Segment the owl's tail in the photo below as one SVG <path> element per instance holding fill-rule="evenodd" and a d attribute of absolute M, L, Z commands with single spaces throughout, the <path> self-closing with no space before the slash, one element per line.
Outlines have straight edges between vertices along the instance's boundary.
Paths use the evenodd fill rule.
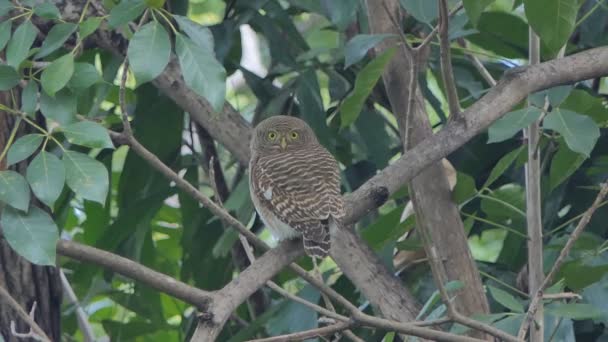
<path fill-rule="evenodd" d="M 326 233 L 322 240 L 314 240 L 306 237 L 306 234 L 303 238 L 303 242 L 304 248 L 306 254 L 311 257 L 315 257 L 321 259 L 325 258 L 329 253 L 330 248 L 331 244 L 330 239 L 330 235 Z"/>

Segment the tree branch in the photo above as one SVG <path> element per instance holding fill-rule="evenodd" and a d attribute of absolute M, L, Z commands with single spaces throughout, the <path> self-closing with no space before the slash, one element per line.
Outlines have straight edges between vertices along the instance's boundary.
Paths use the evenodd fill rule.
<path fill-rule="evenodd" d="M 57 243 L 57 253 L 76 260 L 92 263 L 101 266 L 134 280 L 139 281 L 153 288 L 194 305 L 203 310 L 218 297 L 215 292 L 210 292 L 198 289 L 175 279 L 167 275 L 157 272 L 142 265 L 136 262 L 109 252 L 75 242 L 66 240 L 59 240 Z"/>
<path fill-rule="evenodd" d="M 2 300 L 17 312 L 18 316 L 23 320 L 30 326 L 31 330 L 27 335 L 30 337 L 34 337 L 30 335 L 35 334 L 37 339 L 42 339 L 40 340 L 51 342 L 51 340 L 45 332 L 41 329 L 39 325 L 35 322 L 34 317 L 30 317 L 15 299 L 9 294 L 5 288 L 0 286 L 0 299 Z M 35 308 L 36 302 L 34 302 L 32 312 L 35 312 Z M 14 322 L 11 322 L 11 330 L 14 326 Z"/>
<path fill-rule="evenodd" d="M 437 0 L 439 9 L 439 26 L 440 48 L 440 60 L 442 77 L 447 97 L 450 115 L 455 120 L 460 114 L 460 108 L 457 90 L 454 77 L 451 60 L 451 49 L 448 35 L 449 23 L 449 15 L 447 6 L 447 0 Z"/>
<path fill-rule="evenodd" d="M 313 329 L 305 331 L 289 334 L 267 338 L 251 340 L 248 342 L 276 342 L 299 341 L 309 339 L 317 337 L 321 337 L 334 334 L 338 332 L 343 331 L 353 326 L 353 322 L 342 322 L 320 328 Z"/>
<path fill-rule="evenodd" d="M 608 182 L 601 183 L 600 190 L 593 203 L 585 212 L 585 213 L 574 230 L 571 234 L 551 269 L 538 289 L 532 299 L 525 318 L 523 321 L 518 333 L 518 338 L 523 339 L 532 321 L 532 318 L 537 310 L 544 291 L 550 284 L 564 262 L 574 244 L 578 239 L 589 222 L 592 216 L 608 193 Z"/>

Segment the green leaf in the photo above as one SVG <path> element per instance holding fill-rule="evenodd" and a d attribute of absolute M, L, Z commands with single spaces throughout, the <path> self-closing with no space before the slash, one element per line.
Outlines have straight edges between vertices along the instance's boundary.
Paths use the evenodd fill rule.
<path fill-rule="evenodd" d="M 12 3 L 6 0 L 1 0 L 0 3 L 0 16 L 3 16 L 7 14 L 13 7 Z"/>
<path fill-rule="evenodd" d="M 40 146 L 43 140 L 44 136 L 40 134 L 28 134 L 17 139 L 11 146 L 8 151 L 7 160 L 7 164 L 10 165 L 17 163 L 27 158 L 35 152 Z"/>
<path fill-rule="evenodd" d="M 51 119 L 57 122 L 61 125 L 66 125 L 71 123 L 75 120 L 76 108 L 77 103 L 76 98 L 72 93 L 66 90 L 62 90 L 56 94 L 54 98 L 48 95 L 43 91 L 40 95 L 40 109 L 42 113 L 46 118 Z"/>
<path fill-rule="evenodd" d="M 29 116 L 34 117 L 38 100 L 38 86 L 36 82 L 32 80 L 30 80 L 27 85 L 24 89 L 21 94 L 21 111 L 28 114 Z"/>
<path fill-rule="evenodd" d="M 211 30 L 193 21 L 186 17 L 178 15 L 173 15 L 173 17 L 177 22 L 182 31 L 188 35 L 191 39 L 201 47 L 210 51 L 214 51 L 214 39 Z"/>
<path fill-rule="evenodd" d="M 359 73 L 356 78 L 353 92 L 346 98 L 340 108 L 341 116 L 341 127 L 346 127 L 355 122 L 360 113 L 366 99 L 369 95 L 380 78 L 383 72 L 385 67 L 389 62 L 393 56 L 396 50 L 395 48 L 387 49 L 387 50 L 366 65 Z"/>
<path fill-rule="evenodd" d="M 79 31 L 80 39 L 82 40 L 84 39 L 90 35 L 95 32 L 100 25 L 104 18 L 100 17 L 90 17 L 85 20 L 79 24 Z"/>
<path fill-rule="evenodd" d="M 568 40 L 574 29 L 579 6 L 577 0 L 525 0 L 524 3 L 526 16 L 530 25 L 539 36 L 544 44 L 553 53 L 557 52 Z"/>
<path fill-rule="evenodd" d="M 508 153 L 501 158 L 496 164 L 482 188 L 486 188 L 489 186 L 503 174 L 512 164 L 524 150 L 524 146 L 520 146 L 520 147 Z"/>
<path fill-rule="evenodd" d="M 593 149 L 600 135 L 600 131 L 598 126 L 590 117 L 567 110 L 558 108 L 547 115 L 543 122 L 543 129 L 550 129 L 560 133 L 565 140 L 569 148 L 573 151 L 583 154 L 588 157 Z"/>
<path fill-rule="evenodd" d="M 462 204 L 466 202 L 475 196 L 479 192 L 476 188 L 475 180 L 469 175 L 458 171 L 456 184 L 452 192 L 452 197 L 455 203 Z"/>
<path fill-rule="evenodd" d="M 76 30 L 78 26 L 76 24 L 68 23 L 61 23 L 63 24 L 58 24 L 52 27 L 47 36 L 43 42 L 41 47 L 37 54 L 36 53 L 36 58 L 42 58 L 50 54 L 60 48 L 71 35 Z"/>
<path fill-rule="evenodd" d="M 0 220 L 5 238 L 11 247 L 20 255 L 32 263 L 40 265 L 46 265 L 55 266 L 56 252 L 56 245 L 59 235 L 57 227 L 50 216 L 41 209 L 32 206 L 27 213 L 6 207 Z"/>
<path fill-rule="evenodd" d="M 602 316 L 602 312 L 594 306 L 590 304 L 576 303 L 553 303 L 545 308 L 546 312 L 559 317 L 563 317 L 578 320 L 590 319 L 597 318 Z"/>
<path fill-rule="evenodd" d="M 463 0 L 463 4 L 466 12 L 473 26 L 477 26 L 481 14 L 486 7 L 494 2 L 496 0 Z"/>
<path fill-rule="evenodd" d="M 225 84 L 226 78 L 226 73 L 223 67 L 215 58 L 212 51 L 202 48 L 187 37 L 179 34 L 176 37 L 176 49 L 185 82 L 191 89 L 199 95 L 207 99 L 215 111 L 219 111 L 223 106 L 225 99 L 226 88 Z"/>
<path fill-rule="evenodd" d="M 109 184 L 109 178 L 107 169 L 102 163 L 85 154 L 72 151 L 66 151 L 63 156 L 63 160 L 66 171 L 66 181 L 68 185 L 78 196 L 104 205 L 106 200 Z"/>
<path fill-rule="evenodd" d="M 0 200 L 12 207 L 24 211 L 28 210 L 30 198 L 30 192 L 26 180 L 18 173 L 13 171 L 7 170 L 5 171 L 0 171 Z"/>
<path fill-rule="evenodd" d="M 410 14 L 417 20 L 424 23 L 429 24 L 433 21 L 438 17 L 438 10 L 437 1 L 425 0 L 400 0 L 401 6 Z"/>
<path fill-rule="evenodd" d="M 574 152 L 562 143 L 560 143 L 559 149 L 552 159 L 551 163 L 549 181 L 551 190 L 555 189 L 559 185 L 574 173 L 582 164 L 586 158 L 584 155 Z"/>
<path fill-rule="evenodd" d="M 523 306 L 514 296 L 507 292 L 498 288 L 492 287 L 494 286 L 487 285 L 493 298 L 499 303 L 506 308 L 514 312 L 521 313 L 525 312 Z"/>
<path fill-rule="evenodd" d="M 113 144 L 106 128 L 94 122 L 88 121 L 82 121 L 63 127 L 62 130 L 69 141 L 74 144 L 95 148 L 114 148 Z"/>
<path fill-rule="evenodd" d="M 321 4 L 327 13 L 333 24 L 340 30 L 344 30 L 355 18 L 355 16 L 359 7 L 360 1 L 356 0 L 342 0 L 338 1 L 330 0 L 321 0 Z"/>
<path fill-rule="evenodd" d="M 37 198 L 51 208 L 53 208 L 54 203 L 60 195 L 64 186 L 65 180 L 65 169 L 63 163 L 53 154 L 42 150 L 32 161 L 28 167 L 26 177 L 33 191 Z"/>
<path fill-rule="evenodd" d="M 547 96 L 550 104 L 554 107 L 558 106 L 569 96 L 573 89 L 573 85 L 564 85 L 560 86 L 554 87 L 547 90 Z"/>
<path fill-rule="evenodd" d="M 52 62 L 43 72 L 41 78 L 41 85 L 45 92 L 53 98 L 57 92 L 65 87 L 72 76 L 74 71 L 74 57 L 70 52 Z"/>
<path fill-rule="evenodd" d="M 170 58 L 171 48 L 169 37 L 165 29 L 157 21 L 152 21 L 144 26 L 134 34 L 129 44 L 127 54 L 131 68 L 133 71 L 138 84 L 146 83 L 154 79 L 161 74 L 168 63 Z M 189 69 L 185 69 L 186 74 Z"/>
<path fill-rule="evenodd" d="M 500 142 L 508 139 L 514 136 L 518 132 L 540 118 L 542 112 L 538 109 L 534 107 L 528 107 L 528 108 L 515 111 L 506 114 L 500 119 L 493 123 L 488 130 L 488 143 Z"/>
<path fill-rule="evenodd" d="M 6 50 L 6 56 L 7 64 L 17 69 L 21 63 L 28 55 L 30 49 L 36 37 L 37 30 L 33 24 L 29 21 L 25 21 L 16 29 L 11 40 L 8 43 Z"/>
<path fill-rule="evenodd" d="M 374 35 L 370 34 L 359 34 L 354 37 L 346 44 L 345 49 L 345 62 L 344 69 L 345 69 L 363 59 L 369 50 L 375 46 L 383 40 L 389 37 L 393 37 L 396 35 L 388 34 L 378 34 Z"/>
<path fill-rule="evenodd" d="M 113 7 L 110 13 L 110 17 L 108 23 L 111 28 L 115 28 L 122 25 L 126 24 L 132 20 L 140 16 L 146 7 L 145 0 L 122 0 L 117 6 Z"/>
<path fill-rule="evenodd" d="M 4 49 L 5 45 L 6 45 L 10 38 L 12 27 L 12 22 L 13 21 L 7 20 L 0 24 L 0 50 Z"/>
<path fill-rule="evenodd" d="M 46 19 L 60 19 L 61 15 L 59 10 L 54 4 L 47 2 L 42 2 L 44 3 L 37 4 L 33 7 L 34 13 L 39 16 Z"/>
<path fill-rule="evenodd" d="M 85 89 L 95 84 L 101 80 L 101 76 L 95 66 L 91 64 L 87 63 L 75 63 L 74 67 L 74 71 L 72 77 L 68 83 L 68 87 L 76 89 Z"/>
<path fill-rule="evenodd" d="M 0 91 L 6 91 L 11 89 L 16 86 L 19 82 L 21 78 L 20 76 L 13 67 L 6 65 L 0 65 Z"/>

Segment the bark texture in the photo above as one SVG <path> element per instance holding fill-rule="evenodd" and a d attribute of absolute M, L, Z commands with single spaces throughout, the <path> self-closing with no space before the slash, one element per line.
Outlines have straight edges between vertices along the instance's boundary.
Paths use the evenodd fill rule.
<path fill-rule="evenodd" d="M 465 315 L 489 313 L 489 308 L 476 265 L 469 250 L 463 224 L 457 206 L 452 200 L 448 181 L 440 160 L 431 165 L 410 181 L 410 193 L 413 201 L 418 228 L 424 230 L 425 248 L 428 256 L 431 246 L 435 246 L 442 261 L 449 280 L 460 280 L 466 285 L 457 295 L 455 301 L 457 310 Z M 420 70 L 419 66 L 413 67 L 412 63 L 421 63 L 415 54 L 401 45 L 383 74 L 383 81 L 386 88 L 393 112 L 397 116 L 404 149 L 412 148 L 433 134 L 424 105 L 424 100 L 419 90 L 414 92 L 414 103 L 410 104 L 412 77 L 417 77 L 415 70 Z M 390 16 L 400 12 L 399 2 L 392 0 L 369 0 L 367 3 L 371 30 L 375 34 L 386 33 L 399 34 Z M 376 47 L 378 53 L 396 45 L 396 40 L 385 40 Z M 411 109 L 411 113 L 407 113 L 408 105 Z M 409 142 L 405 142 L 406 136 Z"/>

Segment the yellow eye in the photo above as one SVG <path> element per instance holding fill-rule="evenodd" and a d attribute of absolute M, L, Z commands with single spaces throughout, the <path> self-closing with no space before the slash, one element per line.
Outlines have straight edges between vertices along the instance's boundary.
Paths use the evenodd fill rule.
<path fill-rule="evenodd" d="M 290 133 L 290 136 L 292 140 L 294 140 L 298 138 L 299 136 L 300 135 L 296 132 L 294 131 Z"/>
<path fill-rule="evenodd" d="M 271 139 L 271 141 L 276 139 L 277 137 L 277 133 L 275 132 L 268 132 L 267 136 L 270 141 Z"/>

